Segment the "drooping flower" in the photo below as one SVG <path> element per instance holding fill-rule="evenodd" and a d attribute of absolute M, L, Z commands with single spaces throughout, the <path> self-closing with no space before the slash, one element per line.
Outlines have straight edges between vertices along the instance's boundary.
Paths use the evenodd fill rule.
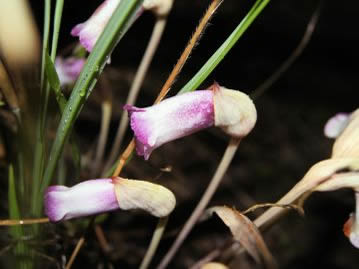
<path fill-rule="evenodd" d="M 155 105 L 145 108 L 139 108 L 127 105 L 123 107 L 129 112 L 131 127 L 134 132 L 136 140 L 136 149 L 138 154 L 147 160 L 154 149 L 168 142 L 191 134 L 198 131 L 213 126 L 221 127 L 228 134 L 235 137 L 243 137 L 247 135 L 253 127 L 256 121 L 256 110 L 254 105 L 250 98 L 245 94 L 241 92 L 224 88 L 215 83 L 210 89 L 206 90 L 191 92 L 169 98 Z"/>
<path fill-rule="evenodd" d="M 96 179 L 84 181 L 72 187 L 60 186 L 50 186 L 46 191 L 44 196 L 45 214 L 49 217 L 50 221 L 55 222 L 85 216 L 107 212 L 119 209 L 127 210 L 134 209 L 141 209 L 146 211 L 154 216 L 159 217 L 167 216 L 174 208 L 175 204 L 175 198 L 172 192 L 160 185 L 144 181 L 127 179 L 116 177 L 117 178 Z"/>
<path fill-rule="evenodd" d="M 84 58 L 82 58 L 70 57 L 65 59 L 61 57 L 57 57 L 55 61 L 55 66 L 60 82 L 61 86 L 66 85 L 73 84 L 77 79 L 86 61 Z"/>
<path fill-rule="evenodd" d="M 97 40 L 101 34 L 116 8 L 121 1 L 122 0 L 105 0 L 96 10 L 90 18 L 86 21 L 75 26 L 71 31 L 71 35 L 79 37 L 81 44 L 85 47 L 87 51 L 91 52 Z M 145 10 L 150 10 L 154 12 L 157 16 L 166 16 L 170 10 L 172 6 L 173 0 L 145 0 L 142 5 L 142 6 L 137 12 L 134 19 L 128 24 L 132 24 Z"/>
<path fill-rule="evenodd" d="M 319 162 L 313 165 L 299 182 L 276 203 L 281 204 L 290 204 L 307 197 L 305 193 L 333 191 L 343 188 L 350 188 L 354 191 L 356 199 L 356 211 L 350 217 L 344 226 L 344 232 L 349 237 L 350 241 L 355 247 L 359 248 L 359 158 L 359 108 L 349 116 L 344 128 L 342 125 L 336 132 L 337 137 L 333 146 L 332 154 L 330 158 Z M 273 219 L 280 215 L 285 210 L 278 208 L 271 208 L 265 212 L 254 221 L 257 227 L 267 225 Z M 336 125 L 336 118 L 333 123 L 329 122 L 326 126 L 332 124 Z"/>

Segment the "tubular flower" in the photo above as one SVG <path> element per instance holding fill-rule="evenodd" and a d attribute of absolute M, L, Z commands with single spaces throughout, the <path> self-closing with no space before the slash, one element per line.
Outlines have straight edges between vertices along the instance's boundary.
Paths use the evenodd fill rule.
<path fill-rule="evenodd" d="M 123 106 L 129 113 L 131 126 L 135 136 L 137 153 L 142 156 L 147 160 L 154 149 L 168 142 L 191 134 L 208 127 L 215 126 L 222 128 L 228 134 L 235 137 L 243 137 L 247 135 L 254 126 L 256 119 L 256 110 L 254 105 L 250 98 L 245 94 L 241 92 L 224 88 L 215 83 L 210 89 L 206 90 L 191 92 L 169 98 L 158 104 L 145 108 L 139 108 L 128 105 Z"/>
<path fill-rule="evenodd" d="M 61 57 L 57 57 L 55 61 L 55 66 L 60 82 L 61 86 L 72 84 L 76 81 L 86 61 L 84 58 L 80 58 L 70 57 L 65 59 Z"/>
<path fill-rule="evenodd" d="M 44 198 L 45 208 L 45 213 L 49 218 L 53 222 L 112 211 L 118 209 L 128 210 L 133 209 L 142 209 L 154 216 L 159 217 L 167 216 L 174 209 L 175 203 L 175 198 L 172 192 L 162 186 L 144 181 L 127 179 L 117 177 L 113 178 L 87 180 L 70 188 L 65 186 L 51 186 L 46 190 Z"/>
<path fill-rule="evenodd" d="M 81 44 L 85 47 L 87 51 L 91 52 L 97 40 L 101 34 L 113 13 L 121 0 L 105 0 L 96 10 L 90 18 L 86 21 L 77 25 L 72 29 L 71 34 L 73 36 L 78 36 Z M 141 15 L 143 11 L 147 10 L 151 10 L 158 16 L 166 16 L 169 12 L 172 6 L 173 0 L 144 0 L 142 7 L 138 10 L 134 20 L 129 23 L 131 24 Z"/>
<path fill-rule="evenodd" d="M 121 0 L 105 0 L 96 10 L 90 18 L 85 22 L 77 25 L 71 30 L 71 35 L 78 36 L 81 44 L 85 47 L 87 51 L 91 52 L 98 38 L 102 32 L 114 11 Z"/>

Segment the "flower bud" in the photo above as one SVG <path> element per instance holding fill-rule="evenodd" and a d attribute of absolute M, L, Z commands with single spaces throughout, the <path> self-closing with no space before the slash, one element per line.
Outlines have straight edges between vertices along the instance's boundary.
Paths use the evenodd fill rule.
<path fill-rule="evenodd" d="M 324 128 L 324 134 L 329 138 L 337 138 L 343 131 L 348 124 L 350 119 L 350 114 L 346 113 L 338 113 L 333 117 L 328 120 Z"/>
<path fill-rule="evenodd" d="M 332 154 L 332 158 L 359 158 L 359 109 L 352 112 L 348 120 L 348 122 L 344 129 L 336 140 L 333 146 Z"/>

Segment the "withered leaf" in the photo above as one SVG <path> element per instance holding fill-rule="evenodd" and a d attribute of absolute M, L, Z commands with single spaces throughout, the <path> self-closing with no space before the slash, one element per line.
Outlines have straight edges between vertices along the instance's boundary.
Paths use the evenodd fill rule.
<path fill-rule="evenodd" d="M 241 244 L 244 247 L 257 263 L 264 264 L 266 268 L 276 268 L 276 264 L 260 233 L 258 229 L 249 218 L 242 214 L 238 211 L 232 208 L 225 206 L 217 206 L 208 209 L 207 212 L 211 214 L 216 213 L 221 219 L 229 228 L 235 240 Z"/>

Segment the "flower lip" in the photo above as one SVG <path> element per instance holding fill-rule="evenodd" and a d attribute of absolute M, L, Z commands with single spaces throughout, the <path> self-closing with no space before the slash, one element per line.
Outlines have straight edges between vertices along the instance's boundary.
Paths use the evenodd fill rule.
<path fill-rule="evenodd" d="M 219 127 L 230 136 L 235 137 L 241 138 L 247 135 L 253 128 L 256 122 L 257 118 L 257 114 L 255 106 L 253 102 L 248 95 L 240 91 L 229 89 L 222 86 L 215 82 L 211 88 L 214 92 L 214 102 L 215 122 L 215 126 Z"/>

